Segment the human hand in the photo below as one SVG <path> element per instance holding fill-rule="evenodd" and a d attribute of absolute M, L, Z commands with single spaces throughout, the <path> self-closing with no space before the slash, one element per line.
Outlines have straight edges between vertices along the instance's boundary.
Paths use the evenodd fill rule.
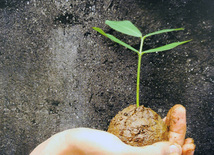
<path fill-rule="evenodd" d="M 83 155 L 81 154 L 88 155 L 180 155 L 181 153 L 184 155 L 191 155 L 194 153 L 195 147 L 193 139 L 189 138 L 184 141 L 185 136 L 186 132 L 186 111 L 184 107 L 180 105 L 177 105 L 171 108 L 167 116 L 164 120 L 169 127 L 169 142 L 159 142 L 152 145 L 147 146 L 143 147 L 136 147 L 130 146 L 124 143 L 117 137 L 111 134 L 106 132 L 93 129 L 83 128 L 79 128 L 67 130 L 59 133 L 53 136 L 47 140 L 36 147 L 30 155 Z"/>
<path fill-rule="evenodd" d="M 193 155 L 195 150 L 195 146 L 194 141 L 192 138 L 189 138 L 185 139 L 186 131 L 186 108 L 179 104 L 177 104 L 170 109 L 166 117 L 163 119 L 166 124 L 169 128 L 169 140 L 170 142 L 179 144 L 182 148 L 182 155 Z"/>

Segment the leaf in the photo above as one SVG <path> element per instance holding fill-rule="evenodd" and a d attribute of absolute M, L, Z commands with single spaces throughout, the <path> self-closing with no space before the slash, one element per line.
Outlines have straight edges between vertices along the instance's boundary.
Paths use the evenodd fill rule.
<path fill-rule="evenodd" d="M 106 20 L 105 23 L 106 24 L 112 28 L 113 29 L 117 31 L 131 36 L 138 37 L 142 37 L 142 34 L 138 28 L 133 24 L 129 21 L 128 20 L 122 21 L 112 21 Z"/>
<path fill-rule="evenodd" d="M 101 29 L 97 27 L 92 27 L 92 28 L 101 34 L 107 37 L 105 32 Z"/>
<path fill-rule="evenodd" d="M 159 52 L 169 50 L 174 48 L 180 45 L 188 42 L 192 40 L 188 40 L 186 41 L 180 42 L 176 42 L 169 44 L 156 48 L 144 51 L 143 53 L 142 51 L 143 54 L 146 53 Z"/>
<path fill-rule="evenodd" d="M 124 42 L 118 39 L 112 35 L 106 33 L 101 29 L 97 27 L 93 27 L 93 29 L 105 36 L 112 40 L 113 41 L 124 46 L 133 51 L 138 53 L 138 50 L 137 50 Z"/>
<path fill-rule="evenodd" d="M 146 35 L 143 37 L 146 37 L 158 34 L 170 32 L 175 31 L 184 30 L 184 28 L 178 28 L 174 29 L 165 29 L 158 31 L 153 32 Z"/>
<path fill-rule="evenodd" d="M 106 34 L 108 38 L 109 38 L 113 41 L 122 45 L 135 52 L 138 53 L 139 51 L 129 45 L 122 41 L 118 39 L 112 35 L 108 34 Z"/>

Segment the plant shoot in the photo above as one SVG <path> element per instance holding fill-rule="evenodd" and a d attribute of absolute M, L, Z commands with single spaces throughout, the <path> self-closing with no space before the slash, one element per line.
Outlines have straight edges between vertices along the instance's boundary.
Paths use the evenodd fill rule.
<path fill-rule="evenodd" d="M 150 36 L 168 32 L 184 30 L 183 28 L 167 29 L 165 29 L 150 33 L 143 36 L 139 29 L 133 24 L 129 21 L 128 20 L 122 21 L 112 21 L 106 20 L 105 23 L 113 29 L 117 31 L 131 36 L 140 38 L 140 45 L 139 50 L 136 49 L 122 41 L 113 36 L 113 35 L 106 33 L 101 29 L 97 27 L 93 27 L 93 29 L 115 42 L 122 45 L 138 54 L 138 60 L 137 77 L 136 96 L 136 106 L 139 107 L 139 101 L 140 83 L 140 79 L 141 63 L 142 55 L 148 53 L 156 52 L 160 52 L 172 49 L 178 46 L 188 42 L 192 40 L 188 40 L 180 42 L 176 42 L 172 43 L 159 47 L 156 48 L 143 51 L 143 46 L 145 38 L 149 37 Z"/>

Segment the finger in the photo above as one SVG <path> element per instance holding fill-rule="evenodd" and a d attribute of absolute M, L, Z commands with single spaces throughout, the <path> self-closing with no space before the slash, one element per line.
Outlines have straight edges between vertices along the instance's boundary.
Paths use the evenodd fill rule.
<path fill-rule="evenodd" d="M 186 132 L 186 109 L 182 105 L 178 104 L 174 106 L 173 106 L 168 113 L 166 119 L 165 123 L 169 128 L 169 141 L 175 143 L 176 143 L 182 146 L 184 143 L 185 136 Z"/>
<path fill-rule="evenodd" d="M 106 155 L 110 155 L 108 154 L 115 155 L 119 155 L 117 154 L 124 155 L 170 155 L 172 154 L 177 155 L 181 155 L 182 151 L 182 149 L 180 145 L 173 144 L 169 142 L 163 142 L 155 143 L 155 144 L 143 147 L 134 147 L 126 144 L 122 142 L 119 138 L 112 134 L 102 131 L 90 129 L 77 129 L 77 131 L 73 137 L 72 135 L 72 139 L 75 140 L 75 148 L 78 148 L 78 150 L 81 150 L 81 153 L 89 155 L 101 155 L 99 154 Z"/>
<path fill-rule="evenodd" d="M 166 122 L 166 118 L 165 116 L 162 120 L 164 121 L 165 124 Z"/>
<path fill-rule="evenodd" d="M 184 143 L 184 144 L 182 148 L 182 155 L 193 155 L 195 150 L 195 146 L 196 147 L 194 143 L 194 140 L 191 138 L 187 138 Z"/>
<path fill-rule="evenodd" d="M 118 154 L 126 148 L 126 144 L 123 143 L 119 138 L 112 134 L 102 131 L 93 129 L 83 128 L 78 128 L 74 129 L 66 130 L 65 131 L 58 133 L 54 135 L 50 138 L 36 147 L 30 155 L 48 155 L 46 154 L 55 155 L 86 155 L 84 154 L 91 155 L 101 155 Z"/>
<path fill-rule="evenodd" d="M 181 155 L 182 151 L 181 146 L 176 144 L 173 144 L 169 142 L 157 142 L 159 143 L 155 143 L 152 145 L 141 147 L 139 147 L 127 146 L 128 149 L 127 149 L 126 153 L 122 154 L 124 155 L 128 155 L 132 154 L 137 155 Z"/>
<path fill-rule="evenodd" d="M 62 149 L 63 151 L 64 146 L 66 146 L 65 139 L 64 141 L 65 137 L 64 135 L 63 137 L 64 132 L 63 132 L 56 134 L 51 137 L 37 146 L 30 154 L 31 155 L 36 155 L 40 154 L 38 155 L 53 154 L 51 155 L 59 154 Z"/>

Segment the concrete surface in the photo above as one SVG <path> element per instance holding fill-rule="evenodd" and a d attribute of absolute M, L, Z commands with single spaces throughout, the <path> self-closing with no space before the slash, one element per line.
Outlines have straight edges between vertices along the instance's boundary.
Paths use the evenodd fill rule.
<path fill-rule="evenodd" d="M 147 0 L 143 1 L 139 0 L 63 0 L 46 1 L 32 0 L 1 0 L 0 7 L 0 87 L 0 154 L 10 155 L 17 154 L 29 154 L 35 146 L 55 133 L 66 129 L 78 127 L 88 127 L 106 130 L 111 119 L 116 113 L 129 105 L 135 103 L 135 90 L 137 63 L 137 56 L 132 52 L 114 43 L 92 30 L 93 26 L 100 27 L 135 47 L 138 48 L 139 42 L 133 38 L 114 32 L 104 25 L 105 20 L 131 20 L 144 34 L 166 28 L 184 27 L 185 31 L 154 36 L 145 41 L 145 49 L 156 47 L 167 43 L 189 39 L 193 39 L 193 41 L 170 51 L 145 55 L 142 61 L 141 84 L 141 103 L 155 110 L 163 117 L 174 104 L 183 104 L 187 109 L 187 136 L 194 138 L 197 146 L 195 155 L 205 154 L 210 155 L 214 154 L 214 123 L 213 119 L 214 115 L 214 64 L 213 55 L 214 43 L 213 39 L 214 35 L 214 2 L 210 0 L 175 0 L 163 1 Z"/>

